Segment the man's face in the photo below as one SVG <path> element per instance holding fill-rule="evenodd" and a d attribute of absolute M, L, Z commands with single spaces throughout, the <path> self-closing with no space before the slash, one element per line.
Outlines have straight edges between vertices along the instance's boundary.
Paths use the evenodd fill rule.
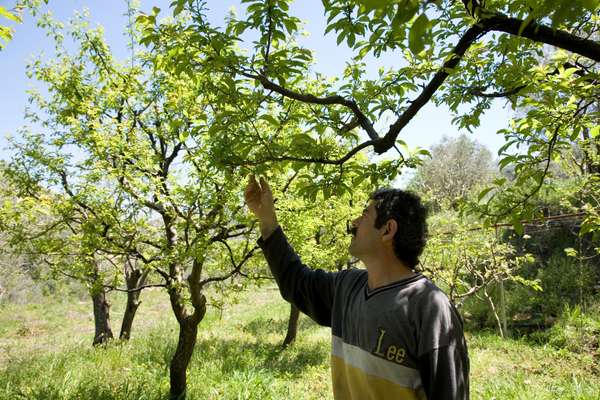
<path fill-rule="evenodd" d="M 350 254 L 358 258 L 360 258 L 366 254 L 373 252 L 377 245 L 380 245 L 380 234 L 379 230 L 375 228 L 376 212 L 375 206 L 376 202 L 371 200 L 368 205 L 363 211 L 363 213 L 352 222 L 351 232 L 353 236 L 350 245 L 349 250 Z"/>

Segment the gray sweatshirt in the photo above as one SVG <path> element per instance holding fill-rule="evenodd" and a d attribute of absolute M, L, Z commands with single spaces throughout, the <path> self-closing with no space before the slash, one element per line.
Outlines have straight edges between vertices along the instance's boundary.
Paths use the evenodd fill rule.
<path fill-rule="evenodd" d="M 294 304 L 319 324 L 332 328 L 332 344 L 331 363 L 334 398 L 341 400 L 418 399 L 469 399 L 469 361 L 461 318 L 444 293 L 421 274 L 371 290 L 367 286 L 367 271 L 356 269 L 333 273 L 307 268 L 289 244 L 282 230 L 278 228 L 268 239 L 258 240 L 283 297 Z"/>

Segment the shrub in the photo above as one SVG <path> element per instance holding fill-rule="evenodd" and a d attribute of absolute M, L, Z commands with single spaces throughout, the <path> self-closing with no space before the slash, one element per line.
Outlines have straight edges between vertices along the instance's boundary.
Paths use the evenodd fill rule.
<path fill-rule="evenodd" d="M 573 307 L 566 305 L 557 321 L 550 329 L 532 334 L 531 338 L 540 343 L 547 343 L 554 347 L 580 353 L 595 354 L 600 358 L 600 302 L 585 312 L 578 305 Z"/>

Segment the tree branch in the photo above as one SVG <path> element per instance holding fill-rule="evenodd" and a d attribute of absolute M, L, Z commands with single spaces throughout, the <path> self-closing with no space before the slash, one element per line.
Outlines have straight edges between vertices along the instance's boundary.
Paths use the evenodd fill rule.
<path fill-rule="evenodd" d="M 493 92 L 487 93 L 483 91 L 486 89 L 480 88 L 470 88 L 468 92 L 475 96 L 487 98 L 496 98 L 509 97 L 517 94 L 528 85 L 520 85 L 510 89 L 506 90 L 502 92 Z"/>
<path fill-rule="evenodd" d="M 411 104 L 389 129 L 383 138 L 374 144 L 375 153 L 382 154 L 392 148 L 400 132 L 412 119 L 423 106 L 427 104 L 433 95 L 439 88 L 457 65 L 470 46 L 490 29 L 478 24 L 468 29 L 459 41 L 444 64 L 417 98 L 411 102 Z"/>
<path fill-rule="evenodd" d="M 241 267 L 250 259 L 253 254 L 258 248 L 256 245 L 251 249 L 245 255 L 238 265 L 236 264 L 234 258 L 233 251 L 229 245 L 225 240 L 220 241 L 220 243 L 224 244 L 228 251 L 230 260 L 234 268 L 228 273 L 224 275 L 212 277 L 205 279 L 200 282 L 201 287 L 202 287 L 211 282 L 223 281 L 235 275 L 240 273 Z"/>
<path fill-rule="evenodd" d="M 146 284 L 148 285 L 144 285 L 131 289 L 124 289 L 109 285 L 103 285 L 104 288 L 121 292 L 131 293 L 140 291 L 147 288 L 157 287 L 161 287 L 164 288 L 168 286 L 165 284 Z"/>
<path fill-rule="evenodd" d="M 347 99 L 341 96 L 336 95 L 325 97 L 318 97 L 311 94 L 305 94 L 292 91 L 281 86 L 271 81 L 265 76 L 262 74 L 253 74 L 241 71 L 238 71 L 241 75 L 258 81 L 267 89 L 271 90 L 284 96 L 292 99 L 307 103 L 326 105 L 341 105 L 351 110 L 355 116 L 359 124 L 367 133 L 371 140 L 376 140 L 380 139 L 371 122 L 360 109 L 355 101 L 351 99 Z"/>
<path fill-rule="evenodd" d="M 518 36 L 527 38 L 534 41 L 551 45 L 586 57 L 598 62 L 600 61 L 600 44 L 596 41 L 582 38 L 565 31 L 554 29 L 548 26 L 536 23 L 531 20 L 523 29 L 524 20 L 516 18 L 512 18 L 502 14 L 498 13 L 491 16 L 486 16 L 477 23 L 487 30 L 503 32 Z"/>
<path fill-rule="evenodd" d="M 344 156 L 338 159 L 314 158 L 305 158 L 290 156 L 272 157 L 268 157 L 258 160 L 246 160 L 239 162 L 224 162 L 224 164 L 237 166 L 241 165 L 246 166 L 253 166 L 263 164 L 269 162 L 294 161 L 308 163 L 314 163 L 334 165 L 342 165 L 360 151 L 370 146 L 372 146 L 378 141 L 370 140 L 357 145 Z"/>

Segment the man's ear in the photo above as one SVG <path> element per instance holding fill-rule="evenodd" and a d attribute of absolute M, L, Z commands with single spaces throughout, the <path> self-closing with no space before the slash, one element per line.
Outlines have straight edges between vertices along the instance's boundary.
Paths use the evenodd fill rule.
<path fill-rule="evenodd" d="M 383 241 L 393 240 L 393 238 L 398 229 L 397 221 L 393 219 L 390 219 L 386 222 L 384 232 L 382 237 Z"/>

